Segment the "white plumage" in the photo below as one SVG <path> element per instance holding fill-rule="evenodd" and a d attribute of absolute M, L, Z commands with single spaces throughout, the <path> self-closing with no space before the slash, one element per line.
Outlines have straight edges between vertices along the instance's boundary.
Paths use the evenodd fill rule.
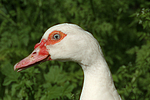
<path fill-rule="evenodd" d="M 104 58 L 100 47 L 97 41 L 92 35 L 92 34 L 84 30 L 78 26 L 73 24 L 69 24 L 65 23 L 66 24 L 62 24 L 56 25 L 48 29 L 43 36 L 41 40 L 46 40 L 45 44 L 43 45 L 46 47 L 46 51 L 48 52 L 50 56 L 50 60 L 69 61 L 73 61 L 79 63 L 83 70 L 84 74 L 84 82 L 82 92 L 80 98 L 80 100 L 121 100 L 121 99 L 114 85 L 113 79 L 112 78 L 111 73 L 106 62 Z M 67 35 L 61 40 L 53 44 L 49 44 L 48 45 L 47 40 L 52 37 L 49 36 L 54 32 L 52 31 L 58 31 L 63 33 Z M 19 71 L 30 65 L 30 64 L 23 65 L 23 62 L 27 59 L 31 58 L 31 56 L 29 56 L 22 61 L 18 63 L 14 66 L 14 69 L 18 69 L 18 71 Z M 39 54 L 37 48 L 40 51 L 41 48 L 37 47 L 32 53 L 31 55 L 36 52 L 37 56 Z M 46 59 L 48 58 L 42 58 L 43 59 L 41 60 Z M 36 61 L 39 62 L 39 61 L 40 60 Z M 35 60 L 34 63 L 36 63 Z"/>

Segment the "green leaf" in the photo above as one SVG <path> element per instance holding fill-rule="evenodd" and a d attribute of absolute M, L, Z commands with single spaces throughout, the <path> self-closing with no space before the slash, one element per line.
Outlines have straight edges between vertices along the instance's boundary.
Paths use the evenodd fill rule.
<path fill-rule="evenodd" d="M 14 81 L 18 81 L 18 77 L 21 75 L 13 70 L 13 66 L 8 62 L 6 63 L 3 65 L 1 70 L 2 74 L 4 74 L 6 77 L 4 81 L 3 85 L 7 86 L 8 85 L 12 82 Z"/>

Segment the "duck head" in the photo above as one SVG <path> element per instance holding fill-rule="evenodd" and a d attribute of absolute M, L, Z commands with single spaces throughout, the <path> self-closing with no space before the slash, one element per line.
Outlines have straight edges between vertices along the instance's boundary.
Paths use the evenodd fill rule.
<path fill-rule="evenodd" d="M 42 62 L 50 60 L 69 61 L 74 61 L 80 64 L 90 65 L 88 64 L 92 63 L 93 58 L 94 60 L 98 56 L 97 53 L 102 53 L 99 45 L 95 38 L 88 32 L 83 30 L 83 29 L 78 26 L 74 24 L 70 24 L 67 23 L 63 24 L 59 24 L 54 26 L 50 28 L 46 31 L 41 39 L 41 41 L 35 45 L 33 52 L 28 56 L 19 62 L 14 66 L 14 70 L 20 71 L 27 68 L 39 63 Z"/>

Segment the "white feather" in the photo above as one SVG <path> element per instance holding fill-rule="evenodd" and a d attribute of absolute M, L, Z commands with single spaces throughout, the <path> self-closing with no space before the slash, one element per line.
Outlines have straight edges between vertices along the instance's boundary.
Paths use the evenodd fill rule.
<path fill-rule="evenodd" d="M 92 34 L 84 30 L 78 26 L 73 24 L 69 24 L 65 23 L 66 24 L 62 24 L 56 25 L 48 29 L 45 33 L 42 38 L 47 39 L 49 34 L 53 31 L 56 30 L 60 31 L 68 35 L 61 41 L 60 42 L 53 45 L 47 45 L 47 49 L 48 49 L 52 59 L 54 60 L 69 61 L 74 61 L 80 64 L 83 70 L 84 74 L 84 82 L 82 91 L 81 95 L 80 100 L 121 100 L 121 99 L 114 85 L 110 70 L 109 69 L 107 64 L 104 58 L 100 47 L 97 41 L 92 35 Z"/>

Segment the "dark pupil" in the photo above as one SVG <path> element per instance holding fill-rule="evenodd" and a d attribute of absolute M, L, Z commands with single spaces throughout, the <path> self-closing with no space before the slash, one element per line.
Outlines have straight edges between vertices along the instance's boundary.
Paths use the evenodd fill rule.
<path fill-rule="evenodd" d="M 59 39 L 60 37 L 60 35 L 59 34 L 55 34 L 54 37 L 54 39 Z"/>

